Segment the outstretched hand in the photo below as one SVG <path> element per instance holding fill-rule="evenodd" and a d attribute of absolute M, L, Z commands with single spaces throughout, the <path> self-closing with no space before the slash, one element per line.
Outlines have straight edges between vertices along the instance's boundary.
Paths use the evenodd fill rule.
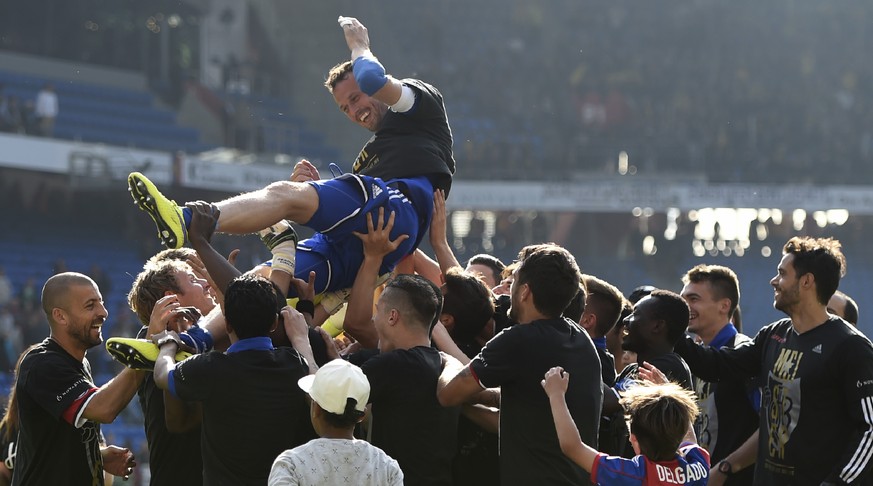
<path fill-rule="evenodd" d="M 549 398 L 557 396 L 564 395 L 568 389 L 569 379 L 569 372 L 567 372 L 561 367 L 554 367 L 547 371 L 541 384 Z"/>
<path fill-rule="evenodd" d="M 351 59 L 354 60 L 363 55 L 369 53 L 370 49 L 370 42 L 367 29 L 357 18 L 340 16 L 338 22 L 344 33 L 347 44 L 351 52 Z"/>
<path fill-rule="evenodd" d="M 316 293 L 315 289 L 316 271 L 310 271 L 307 281 L 294 277 L 291 278 L 291 283 L 294 287 L 297 295 L 300 300 L 306 300 L 313 301 Z"/>
<path fill-rule="evenodd" d="M 324 343 L 325 347 L 326 354 L 329 360 L 337 359 L 341 359 L 340 352 L 334 340 L 327 331 L 320 326 L 318 326 L 315 328 Z"/>
<path fill-rule="evenodd" d="M 215 230 L 220 213 L 220 211 L 217 207 L 203 201 L 188 202 L 186 205 L 192 212 L 192 218 L 188 231 L 189 239 L 193 246 L 199 243 L 209 243 Z"/>
<path fill-rule="evenodd" d="M 292 345 L 304 339 L 307 344 L 309 341 L 309 327 L 303 315 L 295 309 L 289 306 L 285 306 L 281 311 L 281 315 L 282 319 L 281 323 L 284 327 L 286 335 Z"/>
<path fill-rule="evenodd" d="M 193 253 L 188 255 L 185 260 L 191 268 L 196 277 L 207 281 L 210 287 L 210 293 L 217 298 L 221 298 L 214 281 L 207 271 L 205 266 L 197 253 Z M 232 251 L 227 260 L 233 265 L 239 250 L 237 249 Z"/>
<path fill-rule="evenodd" d="M 638 376 L 645 381 L 654 384 L 664 384 L 669 381 L 663 372 L 653 365 L 647 362 L 644 362 L 638 369 Z"/>
<path fill-rule="evenodd" d="M 337 350 L 340 356 L 344 357 L 357 352 L 361 349 L 360 343 L 354 340 L 352 337 L 345 333 L 342 333 L 331 340 L 334 346 Z M 322 329 L 322 332 L 327 336 L 327 332 Z"/>
<path fill-rule="evenodd" d="M 396 213 L 392 211 L 386 223 L 384 221 L 384 207 L 379 207 L 378 220 L 376 225 L 374 226 L 371 212 L 367 214 L 367 220 L 368 232 L 364 234 L 357 232 L 353 232 L 355 236 L 362 240 L 364 249 L 365 256 L 381 258 L 391 253 L 396 250 L 402 242 L 409 238 L 407 234 L 399 235 L 394 241 L 389 238 L 394 225 Z"/>
<path fill-rule="evenodd" d="M 161 332 L 167 330 L 169 322 L 173 312 L 181 305 L 176 294 L 171 294 L 160 298 L 155 303 L 151 314 L 146 338 L 148 339 L 153 335 Z"/>
<path fill-rule="evenodd" d="M 445 197 L 442 190 L 435 190 L 433 200 L 434 206 L 432 219 L 430 227 L 430 239 L 432 246 L 443 244 L 447 241 L 447 216 L 445 204 Z"/>

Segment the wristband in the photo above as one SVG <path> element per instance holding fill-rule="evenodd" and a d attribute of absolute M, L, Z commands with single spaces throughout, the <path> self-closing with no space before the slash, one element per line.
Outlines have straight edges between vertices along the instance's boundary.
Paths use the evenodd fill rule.
<path fill-rule="evenodd" d="M 178 349 L 182 347 L 182 343 L 180 338 L 174 333 L 167 331 L 162 332 L 152 336 L 152 341 L 157 345 L 159 349 L 164 345 L 170 342 L 176 343 Z"/>
<path fill-rule="evenodd" d="M 313 302 L 314 301 L 301 299 L 296 303 L 295 308 L 298 312 L 305 313 L 309 314 L 309 315 L 314 317 L 315 306 Z"/>
<path fill-rule="evenodd" d="M 353 63 L 353 73 L 355 80 L 362 92 L 369 96 L 373 95 L 383 87 L 388 81 L 384 68 L 375 56 L 365 54 L 355 59 Z"/>

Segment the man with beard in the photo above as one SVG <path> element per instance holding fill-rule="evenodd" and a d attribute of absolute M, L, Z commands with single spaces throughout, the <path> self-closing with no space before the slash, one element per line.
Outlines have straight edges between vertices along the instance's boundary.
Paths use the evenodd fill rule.
<path fill-rule="evenodd" d="M 674 351 L 675 343 L 681 339 L 687 327 L 689 319 L 689 308 L 683 299 L 673 292 L 658 289 L 640 300 L 634 305 L 632 313 L 624 320 L 626 333 L 622 342 L 623 350 L 636 353 L 637 361 L 627 366 L 616 379 L 615 388 L 619 393 L 638 380 L 638 368 L 646 361 L 661 370 L 670 381 L 676 382 L 685 388 L 693 391 L 692 379 L 687 364 Z M 611 397 L 606 404 L 612 402 Z"/>
<path fill-rule="evenodd" d="M 499 386 L 500 425 L 499 430 L 501 484 L 508 485 L 550 484 L 586 484 L 589 479 L 588 473 L 564 456 L 560 449 L 552 419 L 549 401 L 540 384 L 543 375 L 552 367 L 559 366 L 573 373 L 574 379 L 566 393 L 567 403 L 575 425 L 586 443 L 596 443 L 602 399 L 600 361 L 591 339 L 577 324 L 560 316 L 579 289 L 581 275 L 575 260 L 568 251 L 554 244 L 528 246 L 519 253 L 520 262 L 512 277 L 510 318 L 519 324 L 504 330 L 488 342 L 474 359 L 463 368 L 451 359 L 443 371 L 437 396 L 444 406 L 480 400 L 484 389 Z"/>
<path fill-rule="evenodd" d="M 94 386 L 89 362 L 86 357 L 87 350 L 102 343 L 101 328 L 108 315 L 97 285 L 88 277 L 80 273 L 66 272 L 50 277 L 42 290 L 42 302 L 51 330 L 50 336 L 30 351 L 21 362 L 15 391 L 19 401 L 19 426 L 18 447 L 12 485 L 49 484 L 104 484 L 104 469 L 112 474 L 127 477 L 133 470 L 133 454 L 128 450 L 113 446 L 100 448 L 101 434 L 99 424 L 112 422 L 131 400 L 144 376 L 144 372 L 126 369 L 102 387 Z"/>
<path fill-rule="evenodd" d="M 755 485 L 824 484 L 869 484 L 873 443 L 873 346 L 867 338 L 841 318 L 828 314 L 826 306 L 845 270 L 845 261 L 839 241 L 829 238 L 794 237 L 787 242 L 775 276 L 770 282 L 774 289 L 774 307 L 789 316 L 761 329 L 752 342 L 742 344 L 733 349 L 697 346 L 690 337 L 680 341 L 676 349 L 687 361 L 696 375 L 710 382 L 726 378 L 760 377 L 763 386 L 755 477 Z M 731 462 L 723 461 L 715 467 L 727 475 L 733 474 Z"/>
<path fill-rule="evenodd" d="M 657 289 L 638 301 L 633 307 L 632 313 L 623 320 L 625 334 L 622 341 L 622 349 L 634 353 L 637 361 L 626 366 L 617 377 L 612 388 L 605 387 L 602 414 L 611 423 L 606 431 L 601 432 L 600 443 L 605 452 L 629 458 L 635 457 L 635 453 L 628 439 L 628 431 L 624 423 L 624 411 L 620 403 L 622 393 L 640 381 L 639 371 L 643 363 L 650 363 L 666 375 L 667 379 L 677 383 L 687 390 L 693 391 L 692 377 L 688 366 L 674 351 L 674 346 L 686 330 L 689 317 L 689 308 L 681 297 L 673 292 Z"/>

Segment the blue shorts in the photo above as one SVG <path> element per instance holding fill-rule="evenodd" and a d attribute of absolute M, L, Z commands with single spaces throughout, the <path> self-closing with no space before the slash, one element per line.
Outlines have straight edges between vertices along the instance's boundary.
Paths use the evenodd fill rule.
<path fill-rule="evenodd" d="M 386 221 L 392 210 L 395 214 L 395 222 L 390 236 L 392 240 L 403 234 L 410 236 L 396 250 L 384 257 L 379 274 L 390 272 L 402 258 L 414 252 L 429 227 L 433 211 L 433 187 L 426 177 L 392 180 L 387 184 L 381 179 L 363 175 L 345 174 L 335 179 L 309 182 L 319 194 L 319 207 L 306 226 L 318 231 L 313 237 L 299 242 L 297 246 L 295 276 L 306 281 L 311 270 L 316 272 L 316 293 L 344 289 L 352 286 L 363 259 L 363 243 L 353 232 L 368 233 L 366 215 L 371 213 L 374 225 L 378 222 L 378 209 L 384 207 Z M 293 286 L 289 294 L 294 295 Z"/>

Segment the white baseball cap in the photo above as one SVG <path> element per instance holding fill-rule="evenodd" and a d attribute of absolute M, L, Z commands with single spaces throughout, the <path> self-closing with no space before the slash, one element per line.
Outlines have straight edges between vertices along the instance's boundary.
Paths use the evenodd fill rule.
<path fill-rule="evenodd" d="M 310 396 L 322 409 L 337 415 L 344 415 L 348 398 L 356 400 L 355 410 L 363 412 L 368 402 L 370 393 L 370 383 L 360 368 L 342 359 L 335 359 L 323 366 L 314 374 L 307 375 L 298 381 L 298 386 Z"/>

